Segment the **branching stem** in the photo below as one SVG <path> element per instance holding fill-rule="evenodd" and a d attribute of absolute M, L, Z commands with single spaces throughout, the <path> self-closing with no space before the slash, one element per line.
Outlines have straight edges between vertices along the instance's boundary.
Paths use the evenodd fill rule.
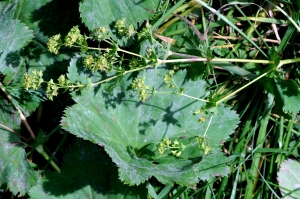
<path fill-rule="evenodd" d="M 10 102 L 17 110 L 20 116 L 21 120 L 29 132 L 31 136 L 35 141 L 36 137 L 33 131 L 27 121 L 26 118 L 18 106 L 14 104 L 12 97 L 9 95 L 4 86 L 0 81 L 0 87 L 2 91 L 6 96 Z"/>

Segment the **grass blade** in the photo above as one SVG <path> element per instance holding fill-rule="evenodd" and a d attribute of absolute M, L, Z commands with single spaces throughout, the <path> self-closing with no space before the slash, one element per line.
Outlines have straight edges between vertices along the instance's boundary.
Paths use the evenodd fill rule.
<path fill-rule="evenodd" d="M 250 37 L 248 36 L 234 24 L 218 11 L 211 7 L 207 5 L 207 4 L 200 0 L 197 0 L 197 2 L 198 2 L 203 6 L 215 14 L 238 32 L 250 43 L 258 50 L 262 53 L 262 55 L 266 57 L 267 59 L 268 57 L 268 55 L 264 53 L 260 47 L 259 46 L 258 47 L 256 43 L 252 41 Z"/>

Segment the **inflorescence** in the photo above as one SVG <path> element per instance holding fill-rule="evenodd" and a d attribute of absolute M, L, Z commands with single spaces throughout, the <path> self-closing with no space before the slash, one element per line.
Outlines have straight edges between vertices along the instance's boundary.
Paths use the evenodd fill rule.
<path fill-rule="evenodd" d="M 47 45 L 49 52 L 57 55 L 62 47 L 73 47 L 80 48 L 81 54 L 86 53 L 89 48 L 87 43 L 87 39 L 91 39 L 98 42 L 103 41 L 107 42 L 112 47 L 103 49 L 99 48 L 100 52 L 83 55 L 83 64 L 85 68 L 93 72 L 97 71 L 107 73 L 113 70 L 117 72 L 123 70 L 121 65 L 124 60 L 128 63 L 127 65 L 131 70 L 135 71 L 135 69 L 145 67 L 150 59 L 149 58 L 153 52 L 151 48 L 147 48 L 146 58 L 139 55 L 134 56 L 130 59 L 125 59 L 118 55 L 118 51 L 127 52 L 119 49 L 118 44 L 111 39 L 111 34 L 116 35 L 118 39 L 125 37 L 128 39 L 134 37 L 136 34 L 138 39 L 151 36 L 151 28 L 149 25 L 142 29 L 140 33 L 137 33 L 133 24 L 128 24 L 125 18 L 123 18 L 116 21 L 111 29 L 107 27 L 101 27 L 93 29 L 90 34 L 90 38 L 82 34 L 81 33 L 78 26 L 74 26 L 63 39 L 59 33 L 49 38 Z M 53 100 L 53 96 L 57 96 L 60 88 L 68 89 L 69 88 L 75 88 L 79 83 L 72 85 L 69 80 L 66 80 L 64 76 L 60 76 L 56 84 L 52 78 L 47 84 L 46 93 L 48 99 Z M 25 89 L 32 89 L 37 90 L 43 82 L 43 71 L 33 71 L 30 75 L 26 73 L 24 76 L 24 85 Z M 132 82 L 132 89 L 138 91 L 139 98 L 141 101 L 145 101 L 147 97 L 155 92 L 153 88 L 145 85 L 145 77 L 137 78 Z M 172 78 L 174 71 L 169 73 L 170 78 Z M 165 81 L 168 82 L 168 77 L 165 75 Z M 119 61 L 119 66 L 113 65 Z M 155 61 L 151 60 L 152 65 Z M 169 82 L 169 86 L 171 87 L 171 82 Z M 127 53 L 133 55 L 135 53 Z"/>

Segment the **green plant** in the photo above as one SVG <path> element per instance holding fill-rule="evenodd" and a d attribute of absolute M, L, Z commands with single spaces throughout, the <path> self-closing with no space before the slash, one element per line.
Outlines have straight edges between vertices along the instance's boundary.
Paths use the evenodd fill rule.
<path fill-rule="evenodd" d="M 299 138 L 297 114 L 300 110 L 299 73 L 298 64 L 300 60 L 295 47 L 299 17 L 298 4 L 286 1 L 279 4 L 269 0 L 263 10 L 259 3 L 230 2 L 220 8 L 208 1 L 193 0 L 167 1 L 160 0 L 139 2 L 127 0 L 69 2 L 67 13 L 59 9 L 61 3 L 54 1 L 38 1 L 33 5 L 20 2 L 0 2 L 0 47 L 0 81 L 2 109 L 0 115 L 0 150 L 1 188 L 5 194 L 35 198 L 45 197 L 50 198 L 196 198 L 202 196 L 206 198 L 278 197 L 287 193 L 280 183 L 274 183 L 279 166 L 286 167 L 285 160 L 291 158 L 296 165 L 298 157 Z M 275 25 L 287 25 L 286 34 L 278 33 Z M 60 19 L 61 28 L 52 22 L 54 16 Z M 267 14 L 277 14 L 279 18 L 268 18 Z M 298 195 L 298 189 L 291 191 L 290 196 Z M 268 39 L 270 32 L 274 33 L 274 40 Z M 273 24 L 270 29 L 262 24 Z M 288 168 L 295 174 L 295 167 Z M 245 11 L 244 6 L 252 11 Z M 50 110 L 57 109 L 57 114 Z M 247 189 L 242 183 L 247 182 Z M 282 175 L 282 168 L 278 175 Z"/>

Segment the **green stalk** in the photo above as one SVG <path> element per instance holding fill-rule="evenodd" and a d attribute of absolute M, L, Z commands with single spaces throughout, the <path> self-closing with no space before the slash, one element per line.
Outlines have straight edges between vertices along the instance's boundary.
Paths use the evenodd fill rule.
<path fill-rule="evenodd" d="M 276 172 L 276 163 L 277 165 L 276 160 L 277 156 L 276 154 L 272 154 L 271 158 L 268 159 L 271 161 L 269 161 L 267 172 L 266 180 L 268 183 L 272 181 L 274 173 Z M 265 191 L 264 189 L 266 199 L 267 198 L 271 198 L 271 194 L 270 191 L 274 191 L 270 189 L 269 186 L 265 186 Z M 278 145 L 276 144 L 278 143 L 272 142 L 274 139 L 274 141 L 278 140 L 278 133 L 276 133 L 274 132 L 276 136 L 276 137 L 271 140 L 271 144 L 272 143 L 273 143 L 272 148 L 276 148 L 274 147 Z"/>
<path fill-rule="evenodd" d="M 206 188 L 207 186 L 205 193 L 205 199 L 211 199 L 213 194 L 212 188 L 213 182 L 216 180 L 214 178 L 210 178 L 210 180 L 208 180 L 207 184 Z"/>
<path fill-rule="evenodd" d="M 279 145 L 278 148 L 281 149 L 283 148 L 283 141 L 284 127 L 283 122 L 284 124 L 284 118 L 282 115 L 280 118 L 279 132 L 278 145 Z M 284 158 L 283 156 L 284 156 L 283 154 L 279 154 L 278 156 L 278 160 L 279 164 L 277 166 L 279 170 L 280 163 L 283 161 Z"/>
<path fill-rule="evenodd" d="M 238 179 L 240 170 L 238 168 L 237 171 L 233 186 L 231 194 L 230 199 L 235 199 L 236 197 L 237 184 L 239 180 Z"/>
<path fill-rule="evenodd" d="M 256 95 L 257 91 L 255 91 L 255 92 L 251 99 L 249 103 L 250 103 L 255 99 L 254 103 L 254 107 L 253 107 L 251 112 L 248 118 L 247 118 L 241 134 L 239 137 L 239 140 L 234 150 L 234 153 L 240 153 L 244 151 L 245 151 L 246 145 L 245 146 L 247 140 L 246 139 L 246 135 L 250 133 L 251 125 L 252 122 L 254 117 L 257 112 L 258 107 L 259 103 L 255 103 L 258 101 L 262 101 L 261 96 L 258 96 Z M 241 158 L 244 158 L 246 154 L 241 155 L 244 156 Z M 240 161 L 242 161 L 241 159 Z"/>
<path fill-rule="evenodd" d="M 163 60 L 158 59 L 158 63 L 160 64 L 167 63 L 175 63 L 198 62 L 205 62 L 209 61 L 213 63 L 214 62 L 218 63 L 223 62 L 230 62 L 249 63 L 253 63 L 268 64 L 272 64 L 275 62 L 268 60 L 264 60 L 248 59 L 224 58 L 214 58 L 210 60 L 206 59 L 208 58 L 197 57 L 199 58 L 194 57 L 196 58 L 183 59 L 179 59 Z M 300 62 L 300 58 L 295 58 L 298 60 L 292 60 L 295 62 L 291 62 L 292 59 L 287 60 L 282 60 L 282 65 L 287 63 L 289 60 L 289 63 Z"/>
<path fill-rule="evenodd" d="M 285 128 L 289 128 L 287 126 L 283 124 L 283 125 L 275 119 L 271 117 L 270 116 L 270 120 L 272 120 L 272 121 L 280 126 L 281 125 Z M 300 136 L 300 132 L 297 131 L 293 129 L 291 129 L 291 132 L 297 135 L 298 136 Z M 292 122 L 295 123 L 295 122 L 296 121 Z"/>
<path fill-rule="evenodd" d="M 47 161 L 49 161 L 52 166 L 57 172 L 61 173 L 61 170 L 60 169 L 54 161 L 50 159 L 49 155 L 46 153 L 43 147 L 43 145 L 40 145 L 36 147 L 36 151 L 42 155 Z"/>
<path fill-rule="evenodd" d="M 233 154 L 237 154 L 241 153 L 241 155 L 239 159 L 239 166 L 237 167 L 237 171 L 236 178 L 234 182 L 236 184 L 238 180 L 238 175 L 243 164 L 245 168 L 244 162 L 246 154 L 247 147 L 246 145 L 249 141 L 252 136 L 253 131 L 251 131 L 251 124 L 255 115 L 257 111 L 256 111 L 258 107 L 256 106 L 260 105 L 258 103 L 254 103 L 253 111 L 251 111 L 251 112 L 248 118 L 247 118 L 241 134 L 239 137 L 238 142 L 233 151 Z M 223 179 L 218 193 L 218 197 L 219 199 L 221 195 L 225 190 L 228 184 L 228 177 L 227 177 Z M 256 90 L 249 103 L 250 105 L 254 99 L 257 99 L 257 101 L 260 101 L 261 97 L 256 95 L 257 93 L 257 91 Z M 231 198 L 235 196 L 236 188 L 234 185 L 232 190 L 231 197 Z M 248 136 L 247 138 L 245 137 Z M 234 142 L 233 140 L 232 143 Z"/>
<path fill-rule="evenodd" d="M 287 134 L 286 132 L 285 137 L 283 145 L 283 150 L 287 150 L 290 142 L 290 140 L 292 136 L 292 131 L 294 123 L 293 120 L 289 120 L 287 127 Z M 280 157 L 281 157 L 278 161 L 278 165 L 279 165 L 285 160 L 286 156 L 286 154 L 281 154 Z M 295 114 L 291 117 L 294 118 L 295 118 Z"/>
<path fill-rule="evenodd" d="M 124 73 L 116 75 L 106 79 L 102 80 L 98 82 L 93 83 L 92 86 L 95 86 L 99 84 L 107 82 L 113 79 L 117 78 L 126 74 L 131 73 L 137 71 L 144 70 L 144 69 L 152 67 L 152 65 L 148 65 L 148 66 L 143 67 L 130 70 L 124 72 Z"/>
<path fill-rule="evenodd" d="M 264 73 L 253 80 L 240 88 L 233 92 L 228 95 L 220 100 L 216 102 L 216 105 L 220 104 L 221 102 L 225 101 L 235 95 L 239 92 L 247 87 L 260 79 L 265 76 L 269 73 L 273 71 L 275 69 L 271 68 L 270 70 Z"/>
<path fill-rule="evenodd" d="M 251 177 L 247 179 L 247 188 L 245 193 L 244 198 L 253 198 L 253 194 L 255 190 L 256 185 L 259 172 L 259 165 L 261 158 L 262 158 L 260 153 L 255 153 L 255 150 L 262 148 L 263 148 L 265 139 L 267 134 L 267 128 L 271 111 L 273 106 L 273 102 L 274 100 L 272 96 L 273 95 L 268 94 L 265 98 L 266 101 L 265 104 L 264 110 L 262 114 L 261 124 L 258 135 L 256 141 L 256 147 L 253 153 L 252 154 L 252 162 L 251 166 L 249 170 L 249 177 Z"/>
<path fill-rule="evenodd" d="M 300 58 L 295 58 L 291 59 L 281 60 L 279 65 L 277 66 L 279 67 L 283 65 L 294 63 L 300 62 Z"/>
<path fill-rule="evenodd" d="M 61 147 L 62 147 L 69 135 L 69 133 L 65 133 L 62 139 L 59 144 L 56 148 L 54 152 L 52 154 L 46 165 L 43 170 L 47 170 L 46 169 L 49 163 L 51 164 L 52 159 L 56 156 L 55 155 Z"/>

